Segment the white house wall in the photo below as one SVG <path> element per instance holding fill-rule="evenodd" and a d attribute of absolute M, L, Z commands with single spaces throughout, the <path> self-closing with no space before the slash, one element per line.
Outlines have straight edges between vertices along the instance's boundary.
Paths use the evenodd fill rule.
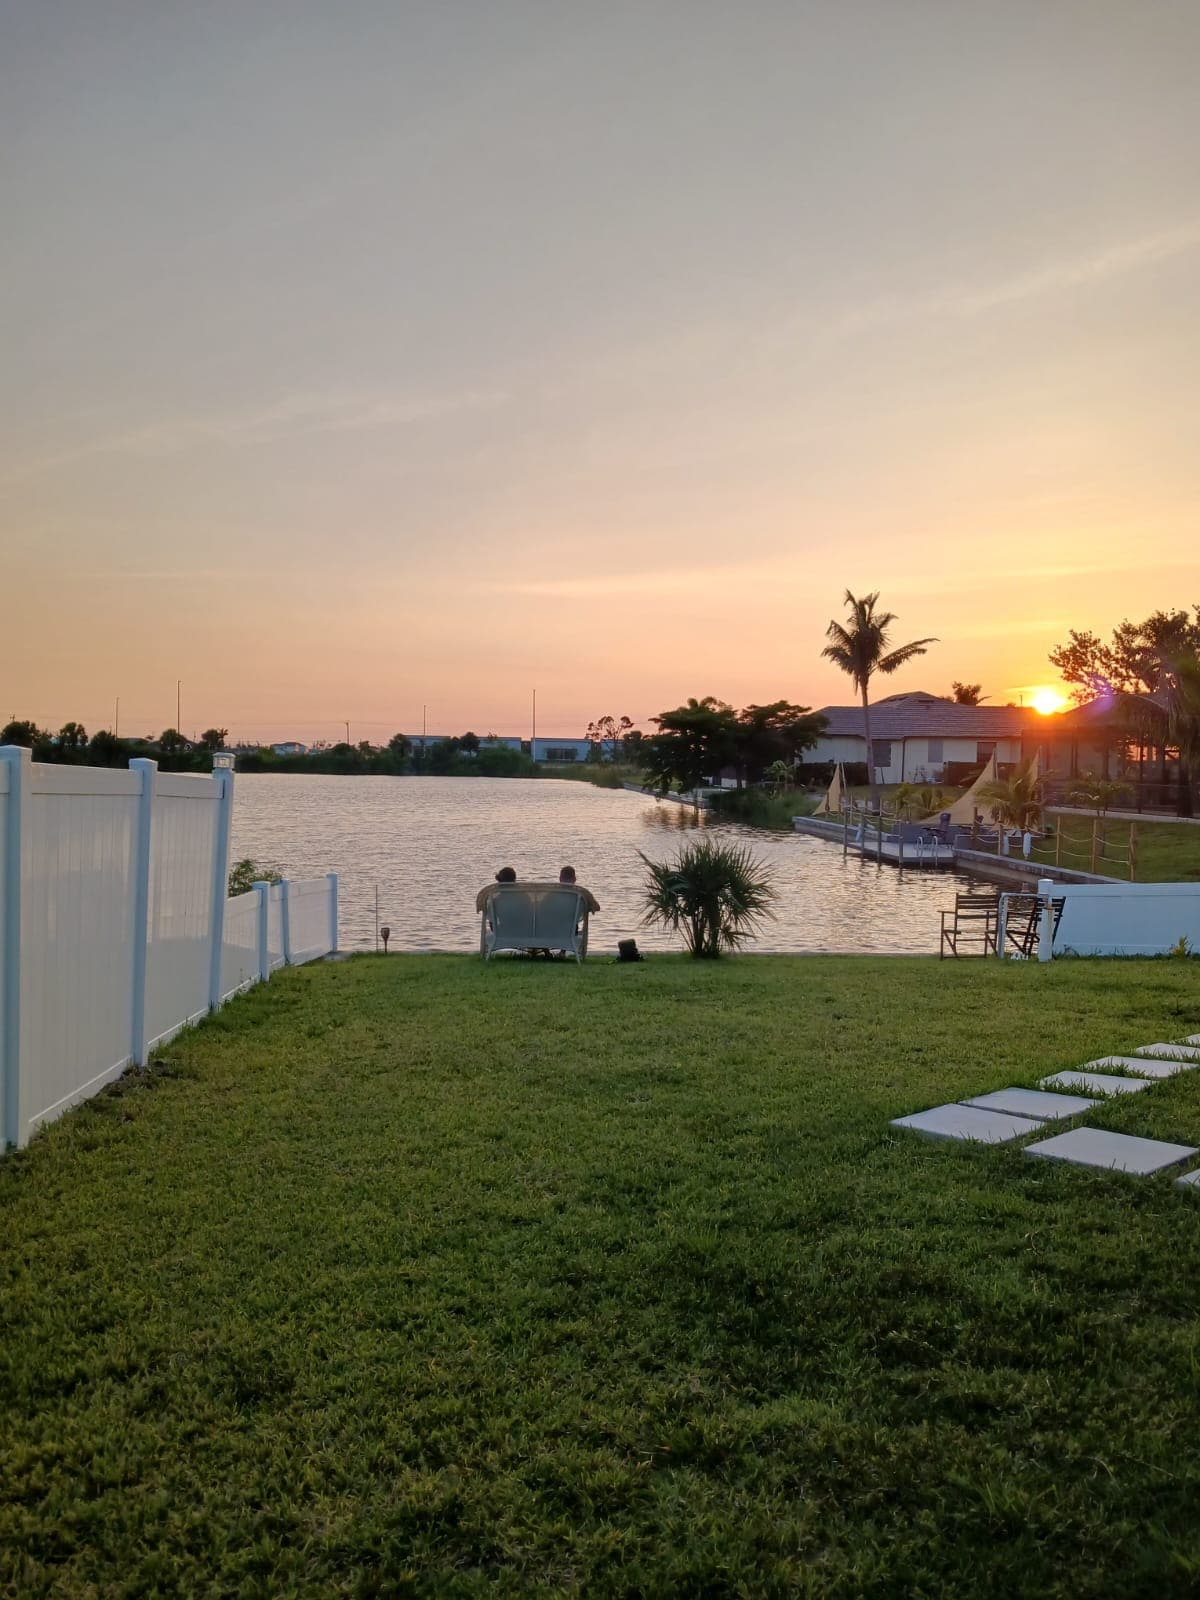
<path fill-rule="evenodd" d="M 979 764 L 979 741 L 975 739 L 947 738 L 940 741 L 942 753 L 939 759 L 930 755 L 930 741 L 927 737 L 910 737 L 890 740 L 892 761 L 888 766 L 877 769 L 879 780 L 884 783 L 938 782 L 947 763 Z M 840 735 L 820 738 L 815 749 L 805 752 L 802 759 L 807 762 L 864 763 L 866 759 L 866 740 L 861 737 Z M 996 758 L 999 763 L 1015 763 L 1021 760 L 1021 739 L 1013 738 L 995 740 Z M 890 742 L 876 737 L 875 744 Z"/>

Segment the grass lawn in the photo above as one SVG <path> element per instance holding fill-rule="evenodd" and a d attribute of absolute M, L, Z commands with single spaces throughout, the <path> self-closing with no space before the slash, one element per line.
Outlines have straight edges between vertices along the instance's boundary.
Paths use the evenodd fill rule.
<path fill-rule="evenodd" d="M 1137 825 L 1137 882 L 1200 880 L 1200 825 L 1184 822 L 1138 820 Z M 1047 814 L 1048 824 L 1065 829 L 1062 866 L 1089 872 L 1093 817 L 1055 811 Z M 1122 819 L 1105 818 L 1101 824 L 1109 859 L 1102 855 L 1096 870 L 1100 873 L 1124 879 L 1128 871 L 1130 821 Z M 1052 839 L 1034 848 L 1034 859 L 1054 863 L 1056 842 Z"/>
<path fill-rule="evenodd" d="M 1127 1179 L 1035 1162 L 1013 1150 L 937 1146 L 887 1129 L 889 1116 L 1200 1028 L 1200 976 L 1193 962 L 945 963 L 924 959 L 747 957 L 707 967 L 662 957 L 638 967 L 391 956 L 287 971 L 173 1044 L 161 1066 L 78 1110 L 0 1168 L 0 1595 L 25 1597 L 390 1595 L 787 1596 L 1183 1596 L 1200 1592 L 1200 1201 L 1159 1180 Z M 1106 1108 L 1093 1123 L 1200 1145 L 1200 1071 Z"/>

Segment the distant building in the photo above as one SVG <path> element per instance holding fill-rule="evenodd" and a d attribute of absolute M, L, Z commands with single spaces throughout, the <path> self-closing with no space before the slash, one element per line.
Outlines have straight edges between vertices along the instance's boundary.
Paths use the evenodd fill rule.
<path fill-rule="evenodd" d="M 296 756 L 308 753 L 308 748 L 305 744 L 295 741 L 285 741 L 271 745 L 273 753 L 278 756 Z"/>
<path fill-rule="evenodd" d="M 531 741 L 531 755 L 535 762 L 551 764 L 568 764 L 585 761 L 590 747 L 589 741 L 585 739 L 557 738 L 536 738 Z"/>
<path fill-rule="evenodd" d="M 1019 763 L 1023 757 L 1023 741 L 1036 742 L 1037 731 L 1044 728 L 1046 719 L 1032 709 L 1013 706 L 970 706 L 922 692 L 893 695 L 872 703 L 870 710 L 875 777 L 884 784 L 905 782 L 934 783 L 944 780 L 948 764 L 983 765 L 994 752 L 998 765 Z M 819 712 L 829 723 L 813 749 L 803 752 L 803 762 L 867 763 L 867 751 L 863 708 L 859 706 L 824 706 Z"/>

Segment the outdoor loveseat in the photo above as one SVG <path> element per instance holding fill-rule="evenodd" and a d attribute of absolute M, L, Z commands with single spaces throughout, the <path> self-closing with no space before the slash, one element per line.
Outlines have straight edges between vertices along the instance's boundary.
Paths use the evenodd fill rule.
<path fill-rule="evenodd" d="M 584 894 L 572 886 L 527 884 L 500 885 L 488 898 L 481 916 L 480 950 L 486 959 L 501 951 L 529 951 L 541 949 L 564 952 L 579 961 L 586 955 L 588 935 L 588 909 Z"/>

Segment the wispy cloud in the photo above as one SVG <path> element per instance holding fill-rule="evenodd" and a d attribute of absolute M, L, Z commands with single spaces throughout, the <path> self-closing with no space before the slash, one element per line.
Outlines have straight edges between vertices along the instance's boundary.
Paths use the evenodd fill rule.
<path fill-rule="evenodd" d="M 143 457 L 168 456 L 210 443 L 232 448 L 261 445 L 292 436 L 376 431 L 410 426 L 504 405 L 509 397 L 504 391 L 479 389 L 426 394 L 377 390 L 335 389 L 286 393 L 254 406 L 165 418 L 87 440 L 69 448 L 18 464 L 0 477 L 0 482 L 11 484 L 84 458 L 112 455 Z"/>
<path fill-rule="evenodd" d="M 881 295 L 851 309 L 825 328 L 826 336 L 850 335 L 882 324 L 922 317 L 973 318 L 1004 306 L 1035 300 L 1125 277 L 1200 250 L 1200 218 L 1189 221 L 1123 242 L 1105 244 L 1083 254 L 1047 262 L 1023 272 L 981 284 L 946 284 L 926 293 Z"/>

